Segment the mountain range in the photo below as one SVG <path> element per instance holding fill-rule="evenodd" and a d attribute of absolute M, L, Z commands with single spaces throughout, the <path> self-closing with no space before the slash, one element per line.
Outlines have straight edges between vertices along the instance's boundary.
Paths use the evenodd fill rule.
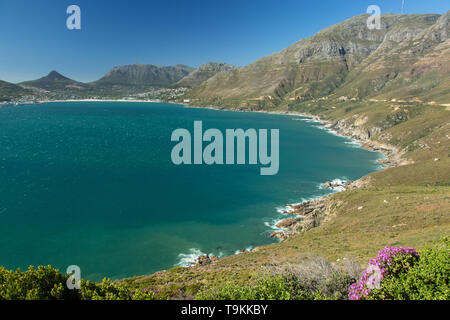
<path fill-rule="evenodd" d="M 253 108 L 274 107 L 299 101 L 316 99 L 324 97 L 350 99 L 374 98 L 381 99 L 417 99 L 428 101 L 448 102 L 450 98 L 449 73 L 450 69 L 449 30 L 449 12 L 441 16 L 436 14 L 406 15 L 383 14 L 381 18 L 381 30 L 369 30 L 366 25 L 369 15 L 357 16 L 321 31 L 312 37 L 298 41 L 284 50 L 263 58 L 245 67 L 217 74 L 203 83 L 188 94 L 197 104 L 234 105 Z"/>
<path fill-rule="evenodd" d="M 210 62 L 202 65 L 197 69 L 192 72 L 171 86 L 174 87 L 180 87 L 193 88 L 198 86 L 212 77 L 218 73 L 231 71 L 238 68 L 226 63 L 220 63 Z"/>
<path fill-rule="evenodd" d="M 223 63 L 208 63 L 197 69 L 185 65 L 165 66 L 160 66 L 145 64 L 136 64 L 114 67 L 106 74 L 98 80 L 88 83 L 78 82 L 62 75 L 56 71 L 52 71 L 47 75 L 36 80 L 27 81 L 19 83 L 16 89 L 29 89 L 41 93 L 60 93 L 72 94 L 76 96 L 87 96 L 98 95 L 102 96 L 135 94 L 145 92 L 152 88 L 168 88 L 176 84 L 177 87 L 183 86 L 188 87 L 196 86 L 223 70 L 233 69 L 233 66 Z M 9 86 L 15 86 L 13 83 Z"/>
<path fill-rule="evenodd" d="M 167 87 L 183 78 L 196 69 L 184 65 L 168 66 L 160 66 L 141 64 L 134 64 L 132 65 L 121 66 L 115 67 L 100 79 L 92 83 L 92 85 L 99 86 L 112 86 L 116 85 L 121 86 L 156 87 Z"/>
<path fill-rule="evenodd" d="M 358 100 L 362 99 L 385 100 L 397 99 L 414 100 L 418 102 L 447 103 L 450 99 L 450 81 L 448 76 L 450 69 L 449 12 L 442 15 L 434 14 L 403 15 L 385 14 L 381 16 L 381 30 L 368 30 L 367 25 L 368 15 L 360 15 L 325 29 L 313 36 L 299 41 L 281 51 L 262 58 L 245 67 L 235 67 L 225 63 L 206 63 L 197 69 L 183 65 L 161 66 L 138 64 L 115 67 L 97 81 L 84 83 L 70 79 L 54 71 L 39 79 L 18 84 L 21 88 L 9 84 L 9 92 L 14 91 L 16 96 L 27 93 L 22 88 L 43 92 L 71 94 L 76 97 L 103 96 L 121 96 L 146 92 L 151 88 L 187 88 L 191 89 L 180 99 L 189 99 L 199 105 L 214 105 L 254 109 L 287 108 L 312 100 L 325 99 Z"/>

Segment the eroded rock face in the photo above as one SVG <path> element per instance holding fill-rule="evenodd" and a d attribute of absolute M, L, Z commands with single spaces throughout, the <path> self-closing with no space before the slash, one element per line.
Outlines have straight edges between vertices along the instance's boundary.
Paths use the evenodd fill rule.
<path fill-rule="evenodd" d="M 336 216 L 336 211 L 335 209 L 342 205 L 343 202 L 334 199 L 330 196 L 328 196 L 308 201 L 295 205 L 286 205 L 290 209 L 284 213 L 297 216 L 296 218 L 290 218 L 280 222 L 277 226 L 285 229 L 283 230 L 271 233 L 270 236 L 279 239 L 284 240 L 290 237 L 307 231 L 319 226 L 321 224 L 330 220 Z M 349 187 L 353 186 L 357 182 L 349 183 Z"/>
<path fill-rule="evenodd" d="M 404 159 L 401 158 L 402 151 L 388 144 L 373 139 L 374 136 L 381 137 L 386 128 L 377 127 L 375 126 L 367 127 L 359 122 L 358 119 L 346 118 L 328 124 L 324 127 L 340 135 L 347 136 L 357 140 L 361 142 L 361 146 L 366 149 L 372 151 L 378 151 L 383 153 L 387 159 L 380 162 L 386 166 L 384 167 L 402 165 L 410 162 L 410 160 Z"/>

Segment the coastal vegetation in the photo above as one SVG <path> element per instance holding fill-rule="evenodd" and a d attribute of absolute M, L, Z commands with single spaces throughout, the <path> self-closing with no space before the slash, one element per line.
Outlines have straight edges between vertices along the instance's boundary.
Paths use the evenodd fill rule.
<path fill-rule="evenodd" d="M 388 299 L 411 300 L 425 299 L 446 300 L 450 298 L 449 278 L 450 268 L 448 261 L 450 253 L 449 241 L 445 238 L 435 247 L 417 252 L 412 248 L 403 248 L 387 247 L 379 252 L 377 258 L 371 260 L 368 268 L 357 282 L 361 272 L 361 266 L 355 261 L 347 258 L 341 266 L 318 256 L 308 256 L 299 264 L 273 264 L 262 274 L 242 285 L 222 279 L 221 283 L 213 287 L 202 287 L 191 298 L 202 300 L 333 300 Z M 107 279 L 97 283 L 81 280 L 80 289 L 69 290 L 66 285 L 70 275 L 65 275 L 50 266 L 41 266 L 36 269 L 31 267 L 26 271 L 10 271 L 0 268 L 0 300 L 114 300 L 147 300 L 176 298 L 165 291 L 153 291 L 148 288 L 134 288 L 126 283 L 114 283 Z"/>
<path fill-rule="evenodd" d="M 70 276 L 61 273 L 50 266 L 40 266 L 37 268 L 30 266 L 28 270 L 24 271 L 19 270 L 11 271 L 0 267 L 0 300 L 136 300 L 134 299 L 144 300 L 153 299 L 152 293 L 132 290 L 122 285 L 115 284 L 108 279 L 104 279 L 102 283 L 93 283 L 89 281 L 81 280 L 80 289 L 69 290 L 66 284 Z"/>

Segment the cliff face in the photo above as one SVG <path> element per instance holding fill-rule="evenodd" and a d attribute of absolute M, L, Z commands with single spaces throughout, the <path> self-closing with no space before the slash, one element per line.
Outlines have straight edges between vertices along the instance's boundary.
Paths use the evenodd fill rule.
<path fill-rule="evenodd" d="M 436 100 L 443 103 L 449 100 L 448 85 L 448 72 L 450 68 L 450 56 L 448 35 L 449 25 L 449 12 L 437 19 L 434 15 L 421 16 L 423 24 L 414 24 L 398 25 L 385 35 L 385 39 L 375 51 L 353 70 L 349 74 L 347 80 L 336 92 L 337 95 L 344 95 L 361 98 L 372 97 L 378 100 L 404 99 L 408 100 L 415 99 L 419 102 L 425 101 L 430 102 Z M 413 16 L 415 23 L 417 18 Z"/>
<path fill-rule="evenodd" d="M 416 15 L 383 15 L 381 19 L 381 30 L 368 30 L 367 25 L 368 15 L 357 16 L 341 23 L 321 31 L 314 36 L 300 41 L 279 52 L 263 58 L 248 66 L 225 73 L 219 73 L 192 91 L 189 96 L 200 104 L 206 103 L 223 104 L 238 104 L 242 106 L 263 106 L 274 107 L 288 101 L 306 100 L 335 95 L 358 99 L 365 97 L 371 97 L 390 92 L 394 92 L 405 97 L 409 95 L 408 86 L 417 81 L 429 82 L 429 79 L 419 79 L 424 75 L 434 71 L 439 71 L 435 79 L 447 78 L 444 72 L 448 67 L 448 22 L 449 12 L 442 16 L 434 14 Z M 407 74 L 409 83 L 392 82 L 397 79 L 405 79 Z M 422 70 L 419 73 L 414 64 Z"/>

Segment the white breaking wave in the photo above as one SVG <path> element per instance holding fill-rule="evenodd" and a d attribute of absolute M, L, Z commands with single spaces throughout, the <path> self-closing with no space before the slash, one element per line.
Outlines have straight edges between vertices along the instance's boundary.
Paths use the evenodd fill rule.
<path fill-rule="evenodd" d="M 196 248 L 191 248 L 190 250 L 189 248 L 189 253 L 181 253 L 178 255 L 179 261 L 175 266 L 189 267 L 195 264 L 197 260 L 200 256 L 205 255 L 202 251 Z"/>
<path fill-rule="evenodd" d="M 181 253 L 178 255 L 179 261 L 175 266 L 188 267 L 195 265 L 199 257 L 207 254 L 205 253 L 200 250 L 196 248 L 191 248 L 190 250 L 189 248 L 189 253 Z M 219 252 L 219 254 L 215 255 L 212 253 L 208 254 L 209 257 L 216 256 L 220 258 L 224 256 L 224 252 Z"/>
<path fill-rule="evenodd" d="M 330 181 L 332 185 L 340 185 L 329 188 L 324 186 L 325 183 L 320 183 L 319 185 L 319 189 L 326 189 L 335 191 L 339 192 L 341 191 L 345 191 L 345 187 L 344 186 L 349 180 L 345 177 L 341 178 L 337 178 L 331 181 Z"/>
<path fill-rule="evenodd" d="M 296 211 L 290 206 L 286 206 L 282 207 L 277 207 L 276 210 L 279 214 L 287 214 L 291 212 Z"/>
<path fill-rule="evenodd" d="M 342 138 L 344 137 L 345 139 L 345 136 L 339 134 L 335 131 L 322 124 L 323 125 L 317 125 L 313 127 L 315 127 L 322 130 L 326 131 L 331 134 L 338 137 Z"/>
<path fill-rule="evenodd" d="M 270 221 L 268 221 L 264 222 L 264 225 L 274 231 L 281 231 L 284 229 L 282 228 L 277 227 L 277 224 L 282 221 L 286 219 L 284 218 L 280 218 L 282 219 L 273 219 Z"/>
<path fill-rule="evenodd" d="M 249 252 L 253 250 L 253 247 L 251 246 L 249 246 L 243 250 L 237 250 L 235 251 L 235 255 L 240 254 L 244 252 Z"/>
<path fill-rule="evenodd" d="M 291 119 L 295 121 L 302 121 L 312 123 L 323 124 L 322 122 L 317 120 L 317 119 L 310 117 L 303 116 L 299 115 L 298 116 L 294 115 L 292 115 Z"/>
<path fill-rule="evenodd" d="M 362 146 L 360 142 L 354 139 L 350 139 L 349 141 L 345 141 L 344 144 L 348 145 L 355 148 L 361 148 Z"/>
<path fill-rule="evenodd" d="M 341 178 L 338 178 L 331 181 L 332 184 L 344 184 L 348 182 L 348 179 L 345 177 Z"/>

